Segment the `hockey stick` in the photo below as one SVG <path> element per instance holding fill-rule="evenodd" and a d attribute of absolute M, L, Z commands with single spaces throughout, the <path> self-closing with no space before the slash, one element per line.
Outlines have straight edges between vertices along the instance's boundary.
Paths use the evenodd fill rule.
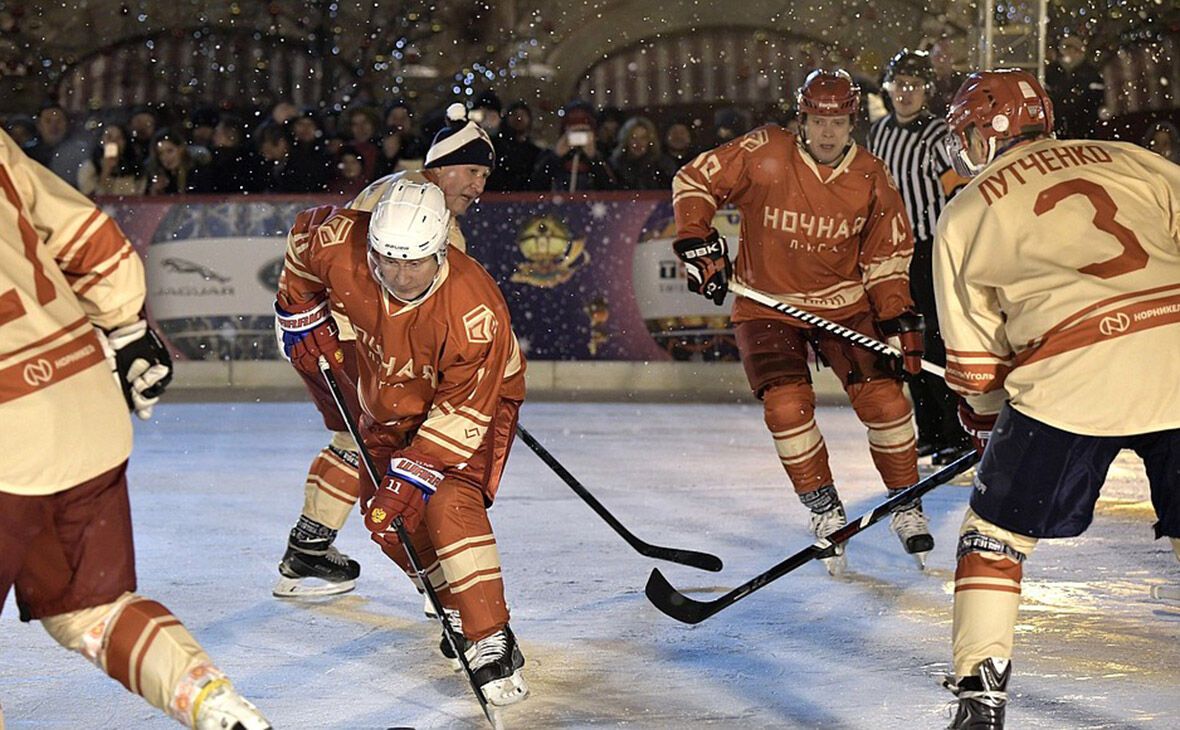
<path fill-rule="evenodd" d="M 518 422 L 517 431 L 520 437 L 539 458 L 548 466 L 609 525 L 634 549 L 644 556 L 664 560 L 714 572 L 720 571 L 723 566 L 722 561 L 715 555 L 689 550 L 657 546 L 646 542 L 638 538 L 625 527 L 538 441 Z"/>
<path fill-rule="evenodd" d="M 813 560 L 832 556 L 837 545 L 843 543 L 892 512 L 895 508 L 918 498 L 970 468 L 979 460 L 978 454 L 973 449 L 944 468 L 884 501 L 871 511 L 797 553 L 717 599 L 703 602 L 692 599 L 675 589 L 657 569 L 653 569 L 645 588 L 646 595 L 655 607 L 669 616 L 684 623 L 693 624 L 699 623 L 773 581 Z"/>
<path fill-rule="evenodd" d="M 735 281 L 730 281 L 728 288 L 733 293 L 841 337 L 872 351 L 899 359 L 903 357 L 900 351 L 883 342 L 809 312 L 781 302 L 766 294 Z M 925 360 L 921 360 L 922 369 L 941 378 L 945 378 L 945 368 Z"/>
<path fill-rule="evenodd" d="M 399 515 L 393 519 L 392 525 L 413 569 L 417 575 L 443 629 L 444 636 L 458 659 L 488 721 L 496 728 L 502 727 L 482 691 L 476 682 L 465 653 L 460 647 L 460 643 L 446 616 L 444 609 L 436 591 L 431 583 Z M 319 359 L 321 374 L 330 391 L 350 434 L 356 442 L 361 460 L 374 485 L 379 486 L 381 482 L 370 453 L 363 441 L 338 384 L 325 357 L 321 355 Z"/>

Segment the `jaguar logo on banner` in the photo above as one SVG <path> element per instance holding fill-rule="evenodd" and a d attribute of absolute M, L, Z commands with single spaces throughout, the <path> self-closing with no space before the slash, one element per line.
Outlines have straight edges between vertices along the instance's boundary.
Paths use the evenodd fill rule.
<path fill-rule="evenodd" d="M 511 277 L 511 281 L 544 288 L 553 288 L 565 283 L 582 267 L 590 261 L 589 253 L 585 251 L 586 238 L 575 238 L 569 227 L 562 221 L 551 214 L 532 218 L 521 227 L 517 237 L 517 245 L 526 260 L 519 265 Z"/>

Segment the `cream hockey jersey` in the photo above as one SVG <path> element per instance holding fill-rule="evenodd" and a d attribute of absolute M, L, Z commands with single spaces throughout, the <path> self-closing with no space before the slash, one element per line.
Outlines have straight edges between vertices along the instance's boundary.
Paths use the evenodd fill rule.
<path fill-rule="evenodd" d="M 24 154 L 7 134 L 0 130 L 0 455 L 0 491 L 23 495 L 53 494 L 77 485 L 117 466 L 129 457 L 133 434 L 126 403 L 108 365 L 95 327 L 110 329 L 135 321 L 144 303 L 145 283 L 142 262 L 115 222 L 69 185 Z"/>
<path fill-rule="evenodd" d="M 442 467 L 458 465 L 469 460 L 481 444 L 501 398 L 523 400 L 525 361 L 511 328 L 508 307 L 494 280 L 477 262 L 458 250 L 450 250 L 434 283 L 422 298 L 407 305 L 390 296 L 369 271 L 365 244 L 370 213 L 341 209 L 324 219 L 321 208 L 300 213 L 291 234 L 279 285 L 278 302 L 286 311 L 299 312 L 315 307 L 331 291 L 348 311 L 357 334 L 359 393 L 365 416 L 361 425 L 367 442 L 401 448 L 406 435 L 414 434 L 409 448 Z M 308 226 L 312 219 L 323 220 L 322 224 Z"/>
<path fill-rule="evenodd" d="M 996 413 L 1006 400 L 1027 416 L 1083 436 L 1129 435 L 1180 427 L 1180 215 L 1180 166 L 1129 143 L 1045 139 L 1019 146 L 996 159 L 953 200 L 940 217 L 934 255 L 934 270 L 939 317 L 947 349 L 947 382 L 982 413 Z"/>
<path fill-rule="evenodd" d="M 909 286 L 908 268 L 913 252 L 912 232 L 901 197 L 880 160 L 854 144 L 834 168 L 819 165 L 805 152 L 796 136 L 775 125 L 767 125 L 701 155 L 679 170 L 673 181 L 673 202 L 678 238 L 707 236 L 715 210 L 729 204 L 741 211 L 740 245 L 735 264 L 735 277 L 740 282 L 798 308 L 835 320 L 871 311 L 878 320 L 889 319 L 913 307 Z M 733 307 L 733 320 L 780 319 L 795 323 L 792 319 L 740 297 Z"/>
<path fill-rule="evenodd" d="M 371 212 L 384 193 L 396 182 L 402 179 L 419 183 L 430 182 L 420 170 L 406 170 L 387 175 L 369 184 L 348 203 L 346 208 L 360 211 Z M 340 340 L 355 340 L 355 333 L 347 315 L 340 303 L 335 297 L 329 297 L 334 319 L 340 330 Z M 448 244 L 466 253 L 466 242 L 456 217 L 452 216 L 448 233 Z"/>

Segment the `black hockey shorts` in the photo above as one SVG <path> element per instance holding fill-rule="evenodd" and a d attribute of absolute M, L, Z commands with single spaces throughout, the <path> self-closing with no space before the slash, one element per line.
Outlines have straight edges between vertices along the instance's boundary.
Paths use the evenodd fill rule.
<path fill-rule="evenodd" d="M 1111 463 L 1122 449 L 1132 449 L 1144 462 L 1150 486 L 1151 498 L 1158 520 L 1155 526 L 1156 537 L 1180 537 L 1180 428 L 1141 435 L 1101 437 L 1079 435 L 1042 423 L 1005 404 L 977 472 L 971 506 L 976 513 L 993 524 L 1018 534 L 1039 538 L 1073 537 L 1082 534 L 1092 522 L 1094 508 Z"/>

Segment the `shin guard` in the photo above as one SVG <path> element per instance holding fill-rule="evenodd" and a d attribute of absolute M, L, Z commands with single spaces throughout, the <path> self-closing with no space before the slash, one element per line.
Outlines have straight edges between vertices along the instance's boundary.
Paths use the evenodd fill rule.
<path fill-rule="evenodd" d="M 829 464 L 826 446 L 814 418 L 815 404 L 815 395 L 810 383 L 793 380 L 770 387 L 764 394 L 763 401 L 765 422 L 772 435 L 779 458 L 791 481 L 796 493 L 808 493 L 833 482 Z"/>
<path fill-rule="evenodd" d="M 169 610 L 157 602 L 132 593 L 125 593 L 113 603 L 42 619 L 44 628 L 62 646 L 80 653 L 126 688 L 188 727 L 194 725 L 194 713 L 201 697 L 226 680 L 195 639 Z"/>
<path fill-rule="evenodd" d="M 867 382 L 848 385 L 847 392 L 852 405 L 862 423 L 867 427 L 870 450 L 873 461 L 886 487 L 891 489 L 905 487 L 916 483 L 919 478 L 917 466 L 916 440 L 912 419 L 912 410 L 902 391 L 900 382 L 892 379 L 875 379 Z"/>
<path fill-rule="evenodd" d="M 335 433 L 329 445 L 316 456 L 311 465 L 305 485 L 305 500 L 302 515 L 334 530 L 339 530 L 345 523 L 349 514 L 359 497 L 359 456 L 355 442 L 348 433 Z"/>
<path fill-rule="evenodd" d="M 1011 658 L 1013 649 L 1014 633 L 1020 599 L 1023 562 L 1036 545 L 1036 539 L 1016 534 L 991 524 L 969 509 L 961 526 L 955 582 L 953 621 L 953 669 L 956 676 L 976 675 L 978 665 L 990 657 Z"/>

